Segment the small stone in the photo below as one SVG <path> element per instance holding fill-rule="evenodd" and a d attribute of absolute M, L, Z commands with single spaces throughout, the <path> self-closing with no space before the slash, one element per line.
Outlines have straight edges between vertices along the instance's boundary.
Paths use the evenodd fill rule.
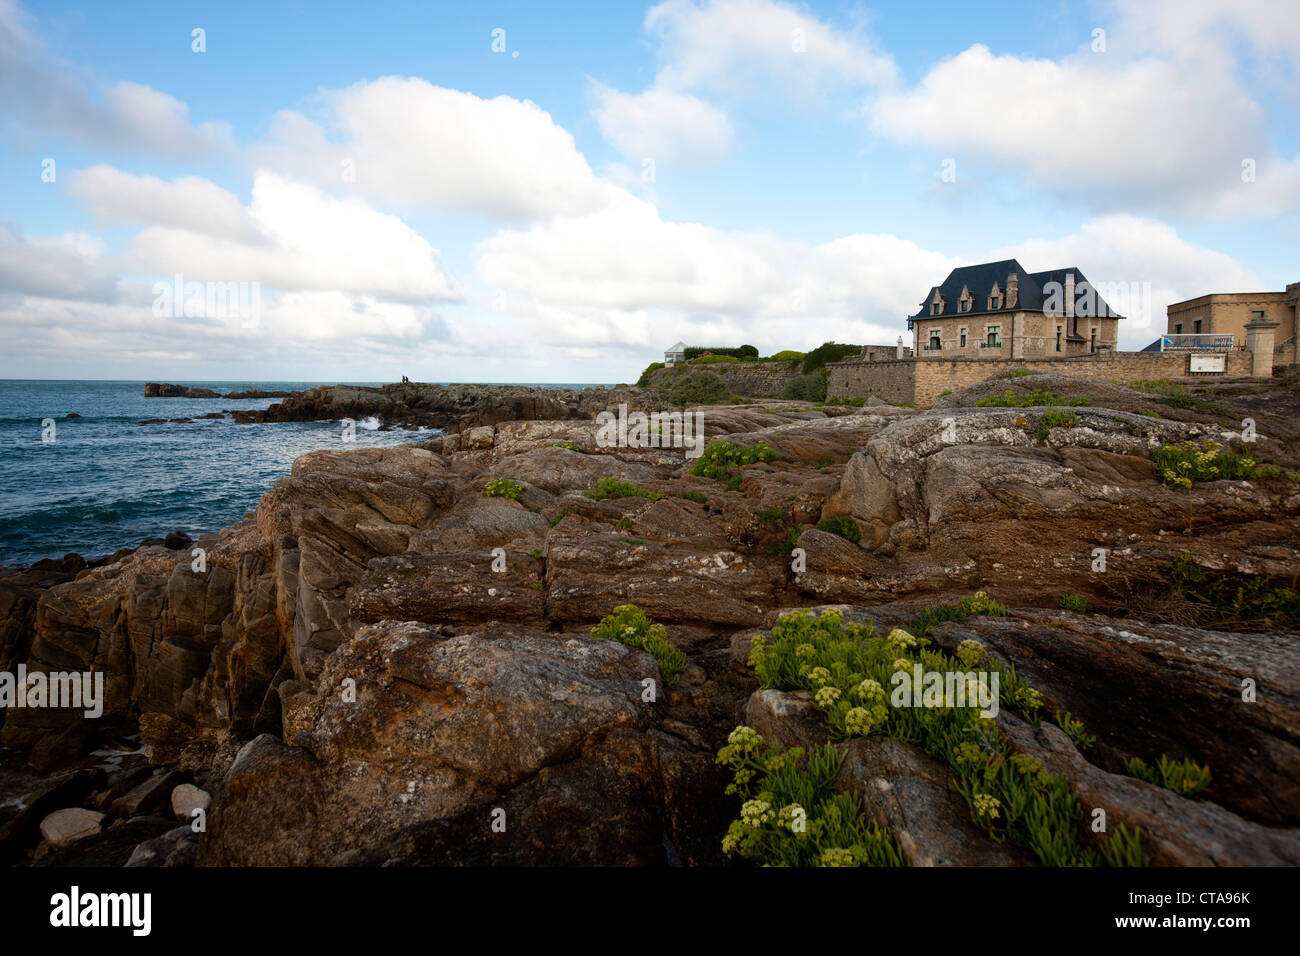
<path fill-rule="evenodd" d="M 44 818 L 40 824 L 40 831 L 45 840 L 55 849 L 61 849 L 78 841 L 98 834 L 101 830 L 101 823 L 106 814 L 80 808 L 66 808 L 54 812 Z"/>
<path fill-rule="evenodd" d="M 211 795 L 202 789 L 191 784 L 186 783 L 178 786 L 172 791 L 171 800 L 172 809 L 178 820 L 189 823 L 193 818 L 193 810 L 200 809 L 206 811 L 211 803 Z"/>

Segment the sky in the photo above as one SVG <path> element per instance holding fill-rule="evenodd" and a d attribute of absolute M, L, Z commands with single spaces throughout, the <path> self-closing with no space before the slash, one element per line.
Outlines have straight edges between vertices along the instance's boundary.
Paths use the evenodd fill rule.
<path fill-rule="evenodd" d="M 1210 292 L 1279 290 L 1300 278 L 1300 25 L 1291 0 L 1107 0 L 1103 2 L 786 3 L 775 0 L 514 3 L 344 2 L 0 2 L 0 378 L 332 381 L 631 382 L 672 343 L 807 350 L 823 342 L 894 343 L 928 291 L 958 265 L 1015 257 L 1030 272 L 1077 266 L 1122 314 L 1120 348 L 1141 348 L 1163 331 L 1166 304 Z"/>

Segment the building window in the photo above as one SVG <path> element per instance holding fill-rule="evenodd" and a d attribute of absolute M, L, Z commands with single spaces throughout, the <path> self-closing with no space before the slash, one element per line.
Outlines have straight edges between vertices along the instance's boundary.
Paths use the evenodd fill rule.
<path fill-rule="evenodd" d="M 1001 307 L 1001 298 L 997 295 L 989 297 L 989 310 L 999 310 Z"/>
<path fill-rule="evenodd" d="M 1097 329 L 1092 327 L 1090 334 L 1090 352 L 1096 352 Z"/>
<path fill-rule="evenodd" d="M 967 330 L 964 326 L 959 329 L 960 343 L 960 347 L 965 348 L 967 344 Z"/>
<path fill-rule="evenodd" d="M 986 347 L 997 348 L 1001 346 L 1000 335 L 1000 326 L 986 326 Z"/>
<path fill-rule="evenodd" d="M 1200 334 L 1202 331 L 1202 319 L 1198 319 L 1194 321 L 1194 330 L 1195 334 Z"/>
<path fill-rule="evenodd" d="M 936 315 L 940 313 L 941 303 L 936 301 L 931 304 L 931 315 Z"/>
<path fill-rule="evenodd" d="M 929 333 L 929 350 L 934 350 L 936 351 L 941 349 L 940 329 L 931 329 Z"/>
<path fill-rule="evenodd" d="M 1265 310 L 1252 310 L 1251 315 L 1252 319 L 1265 319 Z"/>
<path fill-rule="evenodd" d="M 1182 334 L 1183 328 L 1183 323 L 1176 323 L 1174 330 L 1175 334 Z"/>
<path fill-rule="evenodd" d="M 1063 330 L 1062 326 L 1057 326 L 1056 333 L 1055 350 L 1058 352 L 1062 351 Z"/>

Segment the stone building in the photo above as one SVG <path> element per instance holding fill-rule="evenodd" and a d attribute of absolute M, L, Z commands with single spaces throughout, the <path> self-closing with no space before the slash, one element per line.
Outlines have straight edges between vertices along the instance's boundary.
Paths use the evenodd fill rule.
<path fill-rule="evenodd" d="M 915 314 L 908 317 L 908 328 L 913 332 L 914 353 L 918 359 L 1063 358 L 1116 350 L 1118 340 L 1118 323 L 1123 317 L 1114 311 L 1078 268 L 1070 267 L 1028 274 L 1015 259 L 955 268 L 941 284 L 931 288 Z"/>
<path fill-rule="evenodd" d="M 1167 306 L 1167 337 L 1172 337 L 1176 343 L 1196 342 L 1190 336 L 1215 337 L 1233 336 L 1233 348 L 1250 350 L 1262 370 L 1265 365 L 1297 365 L 1297 311 L 1300 307 L 1300 282 L 1288 284 L 1284 291 L 1247 293 L 1211 293 Z"/>

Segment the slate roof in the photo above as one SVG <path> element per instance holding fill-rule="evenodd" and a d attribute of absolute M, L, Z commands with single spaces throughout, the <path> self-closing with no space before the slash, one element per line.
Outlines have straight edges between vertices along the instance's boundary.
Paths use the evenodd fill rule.
<path fill-rule="evenodd" d="M 1068 267 L 1028 274 L 1016 259 L 1008 260 L 961 267 L 952 270 L 944 282 L 928 291 L 917 312 L 909 317 L 909 329 L 913 321 L 928 318 L 991 316 L 1017 311 L 1041 311 L 1047 296 L 1043 288 L 1052 282 L 1057 282 L 1064 288 L 1066 273 L 1073 272 L 1075 276 L 1076 313 L 1080 311 L 1078 304 L 1088 291 L 1090 283 L 1078 267 Z M 1013 272 L 1018 278 L 1018 303 L 1010 309 L 1005 306 L 1007 279 Z M 1122 318 L 1097 293 L 1095 309 L 1088 310 L 1092 316 Z M 996 282 L 1004 306 L 997 310 L 988 310 L 988 298 Z M 963 288 L 968 289 L 973 299 L 972 310 L 960 313 L 958 305 Z M 944 301 L 942 311 L 936 315 L 930 314 L 930 303 L 937 288 Z"/>

